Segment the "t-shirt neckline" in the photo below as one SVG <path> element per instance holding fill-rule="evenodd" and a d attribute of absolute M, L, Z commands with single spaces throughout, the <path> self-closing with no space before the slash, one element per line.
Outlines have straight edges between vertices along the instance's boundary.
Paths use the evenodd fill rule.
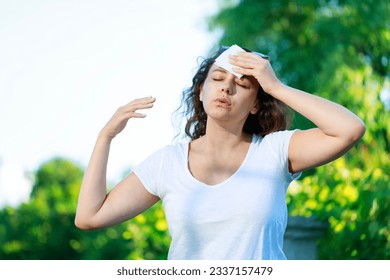
<path fill-rule="evenodd" d="M 211 185 L 204 182 L 198 179 L 193 176 L 189 169 L 189 148 L 190 142 L 188 142 L 184 143 L 184 158 L 185 164 L 183 164 L 187 177 L 189 177 L 192 182 L 194 182 L 199 185 L 210 188 L 217 188 L 221 187 L 226 184 L 239 174 L 246 164 L 253 152 L 254 143 L 255 143 L 257 138 L 255 134 L 252 135 L 252 136 L 250 145 L 245 157 L 238 169 L 230 176 L 224 180 L 216 184 Z"/>

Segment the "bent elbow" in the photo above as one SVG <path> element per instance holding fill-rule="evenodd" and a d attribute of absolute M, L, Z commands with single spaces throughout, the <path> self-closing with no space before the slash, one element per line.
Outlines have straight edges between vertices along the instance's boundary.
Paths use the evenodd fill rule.
<path fill-rule="evenodd" d="M 78 219 L 76 217 L 74 223 L 77 228 L 82 230 L 86 230 L 87 229 L 87 225 L 86 227 L 85 223 L 82 222 Z"/>
<path fill-rule="evenodd" d="M 344 142 L 346 146 L 350 148 L 359 142 L 364 135 L 365 134 L 366 128 L 365 124 L 360 120 L 356 122 L 348 127 L 348 131 L 345 132 L 347 132 L 344 136 Z"/>
<path fill-rule="evenodd" d="M 82 219 L 76 215 L 74 222 L 75 226 L 78 228 L 82 230 L 90 230 L 95 228 L 93 227 L 84 219 Z"/>
<path fill-rule="evenodd" d="M 351 138 L 351 139 L 353 143 L 357 143 L 364 135 L 366 131 L 366 127 L 363 121 L 360 120 L 359 123 L 358 121 L 354 127 L 353 132 Z"/>

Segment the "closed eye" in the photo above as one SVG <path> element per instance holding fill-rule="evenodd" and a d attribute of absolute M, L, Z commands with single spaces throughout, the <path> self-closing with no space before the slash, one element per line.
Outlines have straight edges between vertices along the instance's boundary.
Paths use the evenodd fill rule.
<path fill-rule="evenodd" d="M 240 86 L 241 87 L 248 89 L 251 87 L 251 84 L 249 80 L 245 76 L 240 79 L 237 78 L 236 80 L 236 84 Z"/>
<path fill-rule="evenodd" d="M 212 75 L 212 80 L 216 81 L 220 81 L 224 80 L 225 76 L 225 75 L 217 73 L 217 74 Z"/>
<path fill-rule="evenodd" d="M 244 88 L 249 89 L 250 87 L 251 86 L 247 83 L 245 83 L 241 81 L 240 82 L 236 82 L 237 85 Z"/>
<path fill-rule="evenodd" d="M 226 71 L 221 68 L 217 68 L 215 69 L 211 72 L 211 76 L 212 80 L 217 81 L 221 81 L 225 78 L 226 74 Z"/>

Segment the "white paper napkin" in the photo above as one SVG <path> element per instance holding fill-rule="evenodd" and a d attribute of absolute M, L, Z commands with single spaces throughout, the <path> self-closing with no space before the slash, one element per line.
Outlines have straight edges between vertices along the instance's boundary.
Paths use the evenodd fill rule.
<path fill-rule="evenodd" d="M 246 51 L 243 49 L 236 44 L 234 45 L 233 45 L 222 53 L 221 55 L 216 58 L 215 63 L 218 66 L 228 71 L 239 78 L 240 78 L 244 75 L 234 72 L 232 68 L 235 67 L 236 67 L 229 63 L 229 55 L 237 55 L 237 52 L 242 51 Z"/>

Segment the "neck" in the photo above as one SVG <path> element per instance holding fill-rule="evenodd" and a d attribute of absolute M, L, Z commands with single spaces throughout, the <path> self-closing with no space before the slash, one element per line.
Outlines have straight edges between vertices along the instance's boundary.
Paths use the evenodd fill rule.
<path fill-rule="evenodd" d="M 214 122 L 208 122 L 206 128 L 206 132 L 202 139 L 203 144 L 205 150 L 208 150 L 217 152 L 223 150 L 223 151 L 230 150 L 236 147 L 244 142 L 251 142 L 251 135 L 245 134 L 242 129 L 243 128 L 238 126 L 230 127 L 224 127 Z"/>

